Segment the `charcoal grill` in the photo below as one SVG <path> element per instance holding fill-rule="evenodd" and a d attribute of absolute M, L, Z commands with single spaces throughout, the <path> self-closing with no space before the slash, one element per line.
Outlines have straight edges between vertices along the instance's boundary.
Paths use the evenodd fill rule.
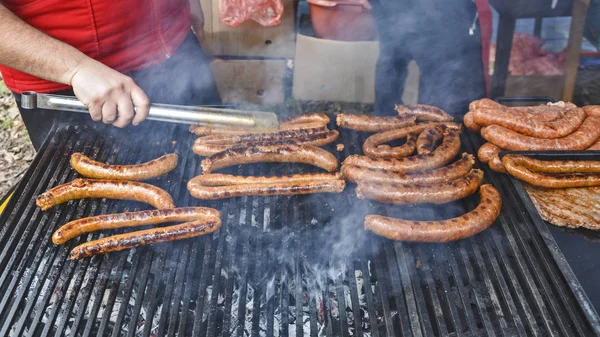
<path fill-rule="evenodd" d="M 16 190 L 0 222 L 0 336 L 401 336 L 484 336 L 489 335 L 588 336 L 600 333 L 599 318 L 545 227 L 536 226 L 508 178 L 485 169 L 486 181 L 495 185 L 503 196 L 504 204 L 500 218 L 491 228 L 472 238 L 448 244 L 417 244 L 387 241 L 362 230 L 363 215 L 373 213 L 417 219 L 447 218 L 466 212 L 477 204 L 476 196 L 442 207 L 409 207 L 387 206 L 355 198 L 353 185 L 340 195 L 245 197 L 209 202 L 192 199 L 185 187 L 188 179 L 200 173 L 200 159 L 189 150 L 194 138 L 184 126 L 148 122 L 141 126 L 122 130 L 94 125 L 56 125 Z M 57 248 L 50 241 L 51 232 L 67 221 L 91 215 L 144 209 L 140 203 L 106 200 L 73 201 L 42 213 L 34 204 L 35 195 L 78 176 L 68 165 L 70 153 L 78 151 L 108 163 L 138 163 L 175 150 L 181 155 L 178 169 L 150 182 L 170 191 L 178 205 L 205 205 L 221 209 L 224 226 L 213 235 L 100 256 L 73 262 L 68 260 L 68 251 L 79 243 L 120 231 L 88 234 Z M 303 165 L 276 164 L 272 165 L 248 165 L 228 170 L 233 173 L 254 175 L 296 173 L 313 169 Z M 359 153 L 364 135 L 342 130 L 340 140 L 347 146 L 342 154 L 330 149 L 342 159 L 350 153 Z M 481 140 L 472 134 L 464 134 L 463 150 L 474 153 Z"/>

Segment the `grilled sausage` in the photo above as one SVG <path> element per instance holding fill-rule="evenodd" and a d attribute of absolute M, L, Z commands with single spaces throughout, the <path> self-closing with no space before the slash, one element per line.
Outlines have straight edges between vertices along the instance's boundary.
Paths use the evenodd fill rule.
<path fill-rule="evenodd" d="M 594 117 L 587 117 L 578 129 L 571 134 L 565 137 L 554 139 L 542 139 L 533 137 L 525 136 L 500 126 L 495 125 L 483 127 L 480 134 L 488 141 L 495 144 L 504 149 L 513 150 L 529 151 L 550 150 L 584 150 L 593 144 L 600 136 L 600 118 Z"/>
<path fill-rule="evenodd" d="M 64 203 L 70 200 L 89 198 L 104 198 L 124 200 L 133 200 L 146 203 L 158 209 L 176 208 L 175 207 L 172 197 L 164 190 L 149 184 L 139 182 L 111 180 L 103 180 L 85 179 L 77 178 L 70 182 L 55 187 L 40 195 L 36 199 L 36 203 L 42 210 L 46 210 L 56 205 Z"/>
<path fill-rule="evenodd" d="M 412 221 L 399 219 L 377 215 L 366 215 L 364 225 L 366 229 L 378 235 L 392 240 L 418 242 L 446 242 L 460 240 L 477 234 L 491 226 L 500 214 L 502 206 L 502 202 L 499 192 L 491 185 L 482 185 L 480 189 L 480 202 L 476 208 L 470 212 L 458 217 L 450 219 L 438 221 Z"/>
<path fill-rule="evenodd" d="M 385 170 L 396 172 L 406 172 L 421 171 L 440 167 L 451 162 L 458 153 L 460 149 L 460 139 L 459 130 L 448 128 L 445 132 L 444 138 L 441 145 L 432 152 L 424 155 L 418 155 L 397 159 L 370 158 L 365 156 L 353 155 L 346 158 L 343 163 L 345 165 L 351 165 L 374 169 Z"/>
<path fill-rule="evenodd" d="M 350 129 L 365 132 L 379 132 L 402 128 L 405 127 L 414 125 L 417 118 L 413 116 L 395 117 L 382 117 L 353 114 L 339 114 L 336 119 L 336 123 L 338 127 Z"/>
<path fill-rule="evenodd" d="M 245 183 L 237 185 L 215 186 L 201 186 L 197 185 L 191 186 L 187 185 L 191 195 L 197 198 L 205 200 L 213 200 L 243 196 L 260 196 L 283 195 L 307 194 L 322 193 L 340 193 L 345 189 L 346 181 L 333 178 L 328 180 L 308 181 L 295 182 L 291 181 L 286 181 L 274 183 Z"/>
<path fill-rule="evenodd" d="M 481 127 L 474 122 L 473 113 L 474 112 L 469 111 L 464 115 L 463 120 L 464 125 L 470 130 L 477 133 L 480 131 Z"/>
<path fill-rule="evenodd" d="M 600 137 L 596 142 L 586 149 L 587 150 L 600 150 Z"/>
<path fill-rule="evenodd" d="M 292 140 L 329 132 L 331 131 L 325 127 L 319 127 L 317 128 L 295 130 L 288 130 L 271 133 L 243 134 L 245 135 L 208 135 L 196 139 L 196 143 L 205 144 L 231 145 L 252 142 L 263 142 L 287 140 Z"/>
<path fill-rule="evenodd" d="M 508 157 L 507 161 L 512 160 L 514 164 L 524 167 L 535 172 L 560 174 L 569 173 L 600 173 L 600 161 L 582 160 L 577 161 L 569 160 L 538 160 L 526 156 L 510 154 L 508 154 L 504 157 Z"/>
<path fill-rule="evenodd" d="M 139 246 L 185 239 L 213 233 L 221 227 L 221 221 L 219 217 L 210 216 L 205 218 L 177 225 L 149 229 L 106 237 L 79 245 L 72 250 L 70 254 L 70 259 L 74 260 L 97 255 L 105 254 L 111 252 L 134 248 Z"/>
<path fill-rule="evenodd" d="M 361 199 L 372 199 L 383 203 L 400 204 L 407 204 L 411 205 L 425 203 L 442 204 L 467 197 L 477 191 L 483 180 L 483 171 L 475 169 L 468 174 L 460 178 L 450 181 L 432 184 L 394 184 L 367 182 L 359 182 L 356 191 L 357 197 Z"/>
<path fill-rule="evenodd" d="M 390 184 L 392 183 L 399 184 L 421 184 L 425 183 L 430 184 L 452 180 L 465 176 L 470 172 L 474 163 L 473 156 L 463 152 L 462 158 L 447 166 L 426 171 L 401 173 L 377 170 L 351 165 L 342 165 L 341 171 L 344 176 L 350 181 L 357 183 L 361 181 L 366 181 Z"/>
<path fill-rule="evenodd" d="M 393 148 L 382 144 L 407 137 L 411 134 L 418 134 L 429 128 L 445 124 L 433 123 L 426 123 L 394 130 L 390 130 L 385 132 L 377 133 L 367 138 L 363 144 L 363 150 L 364 154 L 372 158 L 401 158 L 406 157 L 414 152 L 414 141 L 412 137 L 408 138 L 406 143 L 402 146 Z M 458 124 L 450 123 L 446 123 L 447 126 L 455 128 L 459 128 Z"/>
<path fill-rule="evenodd" d="M 434 127 L 429 127 L 423 130 L 419 135 L 416 142 L 416 149 L 418 154 L 426 154 L 430 153 L 434 148 L 436 144 L 443 136 L 446 126 L 442 124 Z"/>
<path fill-rule="evenodd" d="M 437 107 L 421 104 L 416 104 L 414 105 L 396 105 L 395 109 L 400 117 L 407 116 L 415 116 L 418 121 L 453 121 L 453 117 L 448 114 L 443 110 Z"/>
<path fill-rule="evenodd" d="M 488 163 L 488 166 L 494 171 L 500 173 L 507 173 L 506 169 L 505 169 L 501 159 L 500 158 L 498 154 L 496 154 L 491 157 Z"/>
<path fill-rule="evenodd" d="M 235 165 L 263 162 L 287 162 L 311 164 L 327 171 L 332 172 L 336 170 L 338 163 L 336 157 L 329 152 L 320 148 L 309 145 L 283 144 L 279 145 L 266 145 L 261 144 L 245 147 L 243 146 L 229 149 L 206 158 L 201 163 L 203 175 L 219 169 Z"/>
<path fill-rule="evenodd" d="M 320 113 L 308 113 L 292 117 L 287 120 L 281 122 L 281 124 L 287 125 L 294 124 L 302 124 L 315 122 L 320 123 L 326 125 L 330 123 L 330 118 L 326 114 Z"/>
<path fill-rule="evenodd" d="M 123 180 L 129 180 L 138 181 L 151 179 L 165 174 L 173 170 L 177 166 L 178 156 L 174 153 L 165 155 L 145 163 L 133 165 L 122 165 L 106 164 L 93 160 L 82 154 L 77 152 L 72 154 L 70 160 L 70 166 L 83 176 L 90 178 L 100 179 Z"/>
<path fill-rule="evenodd" d="M 193 125 L 189 128 L 190 132 L 200 136 L 211 135 L 240 135 L 255 134 L 266 133 L 262 130 L 258 129 L 233 129 L 230 127 L 198 125 Z M 289 123 L 281 122 L 278 131 L 298 130 L 320 128 L 327 128 L 327 124 L 320 121 L 312 121 L 314 122 L 296 123 Z"/>
<path fill-rule="evenodd" d="M 483 99 L 474 101 L 469 105 L 469 109 L 471 112 L 482 109 L 503 111 L 508 112 L 512 115 L 525 118 L 530 118 L 539 121 L 551 121 L 563 116 L 564 112 L 568 110 L 577 107 L 573 104 L 563 102 L 551 103 L 544 105 L 521 107 L 508 107 L 489 99 Z"/>
<path fill-rule="evenodd" d="M 239 136 L 232 136 L 232 139 L 244 138 L 248 138 L 248 141 L 243 141 L 241 140 L 235 144 L 221 144 L 203 143 L 200 138 L 196 140 L 193 146 L 193 152 L 201 156 L 210 156 L 234 147 L 239 147 L 239 144 L 244 144 L 244 146 L 249 146 L 256 143 L 277 144 L 284 142 L 288 143 L 318 146 L 323 146 L 331 143 L 338 139 L 340 133 L 336 130 L 323 133 L 317 133 L 295 138 L 283 138 L 278 141 L 277 137 L 273 137 L 269 140 L 263 141 L 259 141 L 260 137 L 253 138 L 249 135 Z"/>
<path fill-rule="evenodd" d="M 62 244 L 71 239 L 83 234 L 106 229 L 110 229 L 153 225 L 170 222 L 188 222 L 208 217 L 213 217 L 220 218 L 220 212 L 215 209 L 203 207 L 187 207 L 182 208 L 155 210 L 147 210 L 135 212 L 128 212 L 116 214 L 108 214 L 79 219 L 69 222 L 61 227 L 53 233 L 52 238 L 53 243 L 57 245 Z"/>
<path fill-rule="evenodd" d="M 581 187 L 600 186 L 600 175 L 594 174 L 582 174 L 572 173 L 560 175 L 554 175 L 536 172 L 523 165 L 523 160 L 516 156 L 507 155 L 501 160 L 508 173 L 515 177 L 532 185 L 547 188 L 564 188 Z"/>
<path fill-rule="evenodd" d="M 586 114 L 583 109 L 575 108 L 567 111 L 564 116 L 553 121 L 541 122 L 528 118 L 513 116 L 510 112 L 495 110 L 491 113 L 485 110 L 475 110 L 473 113 L 474 122 L 481 126 L 498 125 L 524 135 L 540 138 L 558 138 L 563 137 L 575 131 L 581 125 L 585 118 Z"/>
<path fill-rule="evenodd" d="M 315 182 L 337 180 L 343 179 L 342 173 L 337 172 L 335 173 L 317 173 L 299 174 L 287 176 L 242 176 L 226 174 L 206 174 L 197 176 L 188 181 L 187 187 L 189 189 L 200 186 L 225 186 L 249 184 L 268 184 L 293 183 L 298 183 Z"/>
<path fill-rule="evenodd" d="M 594 117 L 600 117 L 600 105 L 587 105 L 589 106 L 584 106 L 583 109 L 585 112 L 587 116 Z"/>
<path fill-rule="evenodd" d="M 483 163 L 488 163 L 493 157 L 498 155 L 502 150 L 502 149 L 495 145 L 491 143 L 488 142 L 484 144 L 478 149 L 477 155 L 479 160 Z"/>

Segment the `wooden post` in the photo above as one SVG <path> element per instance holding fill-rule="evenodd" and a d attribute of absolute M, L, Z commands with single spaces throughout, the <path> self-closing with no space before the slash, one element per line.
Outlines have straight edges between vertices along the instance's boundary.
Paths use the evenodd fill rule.
<path fill-rule="evenodd" d="M 498 29 L 494 73 L 492 79 L 490 96 L 493 99 L 504 95 L 506 82 L 508 75 L 508 71 L 513 39 L 513 34 L 515 29 L 516 19 L 505 14 L 506 15 L 500 15 Z"/>
<path fill-rule="evenodd" d="M 573 6 L 573 10 L 566 56 L 565 60 L 564 77 L 564 82 L 562 100 L 568 102 L 572 101 L 573 95 L 579 63 L 584 28 L 587 11 L 589 4 L 589 0 L 575 0 Z"/>

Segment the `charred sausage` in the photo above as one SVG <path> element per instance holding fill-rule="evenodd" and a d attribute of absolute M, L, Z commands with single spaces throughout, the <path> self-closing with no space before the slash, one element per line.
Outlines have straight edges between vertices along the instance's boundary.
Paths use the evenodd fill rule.
<path fill-rule="evenodd" d="M 314 146 L 308 145 L 284 144 L 280 145 L 260 145 L 232 148 L 214 155 L 202 160 L 201 164 L 203 175 L 219 169 L 235 165 L 263 162 L 289 162 L 310 164 L 331 172 L 336 170 L 338 163 L 336 157 L 329 152 L 320 148 Z"/>
<path fill-rule="evenodd" d="M 442 124 L 434 127 L 428 127 L 423 130 L 419 135 L 416 141 L 416 149 L 418 154 L 426 154 L 431 153 L 439 140 L 442 139 L 446 126 Z"/>
<path fill-rule="evenodd" d="M 243 143 L 266 142 L 288 140 L 294 140 L 316 135 L 330 132 L 330 130 L 325 127 L 320 127 L 316 128 L 295 130 L 288 130 L 271 133 L 245 134 L 246 135 L 208 135 L 196 139 L 196 143 L 205 144 L 232 145 Z"/>
<path fill-rule="evenodd" d="M 151 179 L 165 174 L 173 170 L 177 166 L 178 156 L 174 153 L 165 155 L 145 163 L 133 165 L 118 165 L 102 163 L 91 159 L 83 154 L 77 152 L 72 154 L 70 161 L 70 166 L 83 176 L 90 178 L 100 179 L 123 180 L 129 180 L 138 181 Z"/>
<path fill-rule="evenodd" d="M 474 163 L 473 156 L 463 152 L 462 158 L 447 166 L 422 172 L 413 172 L 401 173 L 377 170 L 351 165 L 343 165 L 341 169 L 342 174 L 350 181 L 357 183 L 363 181 L 375 182 L 389 184 L 393 183 L 398 184 L 430 184 L 452 180 L 465 176 L 470 172 Z"/>
<path fill-rule="evenodd" d="M 478 149 L 477 155 L 479 160 L 483 163 L 488 163 L 493 157 L 498 155 L 502 150 L 502 149 L 495 145 L 491 143 L 488 142 L 484 144 Z"/>
<path fill-rule="evenodd" d="M 300 124 L 316 122 L 321 123 L 325 125 L 329 124 L 330 118 L 326 114 L 320 113 L 308 113 L 292 117 L 285 121 L 283 121 L 280 123 L 286 125 L 293 124 Z"/>
<path fill-rule="evenodd" d="M 257 134 L 264 133 L 264 131 L 257 129 L 233 129 L 229 127 L 217 126 L 193 125 L 189 128 L 190 132 L 200 136 L 211 135 L 238 135 Z M 295 123 L 286 123 L 284 122 L 280 123 L 279 131 L 300 130 L 306 129 L 323 128 L 327 128 L 327 124 L 320 121 L 311 121 L 313 122 Z"/>
<path fill-rule="evenodd" d="M 457 129 L 448 128 L 445 132 L 444 138 L 441 145 L 436 148 L 433 152 L 423 155 L 418 155 L 397 159 L 387 159 L 377 158 L 375 159 L 364 156 L 354 155 L 347 157 L 343 164 L 375 169 L 386 170 L 396 172 L 406 172 L 421 171 L 440 167 L 451 162 L 458 153 L 460 149 L 460 131 Z"/>
<path fill-rule="evenodd" d="M 594 117 L 587 117 L 578 129 L 571 134 L 565 137 L 554 139 L 542 139 L 534 137 L 525 136 L 513 131 L 500 126 L 495 125 L 483 127 L 480 134 L 488 141 L 495 144 L 504 149 L 511 150 L 529 151 L 550 150 L 584 150 L 593 144 L 600 136 L 600 118 Z"/>
<path fill-rule="evenodd" d="M 353 114 L 339 114 L 336 119 L 337 127 L 350 129 L 365 132 L 379 132 L 402 128 L 405 127 L 414 125 L 417 118 L 413 116 L 395 117 L 382 117 Z"/>
<path fill-rule="evenodd" d="M 477 234 L 491 226 L 500 214 L 502 206 L 502 202 L 499 192 L 491 185 L 482 185 L 480 189 L 480 201 L 477 207 L 470 212 L 458 217 L 450 219 L 438 221 L 412 221 L 399 219 L 377 215 L 367 215 L 364 222 L 365 229 L 371 231 L 380 236 L 393 240 L 401 241 L 424 242 L 446 242 L 460 240 Z"/>
<path fill-rule="evenodd" d="M 514 116 L 509 112 L 494 110 L 491 113 L 485 110 L 476 110 L 473 112 L 474 122 L 481 126 L 498 125 L 524 135 L 540 138 L 558 138 L 563 137 L 575 131 L 581 125 L 585 118 L 586 114 L 583 109 L 575 108 L 567 111 L 564 116 L 553 121 L 540 122 L 530 118 Z"/>
<path fill-rule="evenodd" d="M 85 179 L 77 178 L 70 182 L 55 187 L 40 195 L 36 199 L 36 203 L 42 210 L 46 210 L 56 205 L 64 203 L 70 200 L 89 198 L 104 198 L 124 200 L 133 200 L 146 203 L 158 209 L 176 208 L 175 207 L 172 197 L 164 190 L 149 184 L 139 182 L 111 180 L 103 180 Z"/>
<path fill-rule="evenodd" d="M 212 233 L 219 229 L 221 225 L 221 221 L 219 217 L 210 216 L 205 218 L 177 225 L 165 227 L 155 228 L 128 233 L 111 236 L 84 243 L 74 248 L 70 254 L 70 258 L 74 260 L 97 255 L 105 254 L 111 252 L 134 248 L 140 246 L 163 242 L 167 242 L 195 237 Z"/>
<path fill-rule="evenodd" d="M 448 114 L 443 110 L 437 107 L 421 104 L 416 104 L 414 105 L 396 105 L 395 109 L 400 117 L 407 116 L 415 116 L 418 121 L 453 121 L 453 117 Z"/>
<path fill-rule="evenodd" d="M 411 155 L 415 152 L 417 136 L 411 133 L 407 133 L 405 143 L 401 145 L 396 147 L 392 147 L 386 144 L 383 144 L 375 146 L 367 141 L 363 145 L 363 152 L 368 156 L 372 158 L 402 158 L 407 157 Z"/>
<path fill-rule="evenodd" d="M 536 172 L 525 166 L 519 156 L 513 156 L 507 155 L 501 160 L 508 173 L 515 177 L 532 185 L 547 188 L 564 188 L 581 187 L 600 186 L 600 176 L 596 174 L 581 174 L 573 173 L 558 175 L 554 175 Z"/>
<path fill-rule="evenodd" d="M 398 204 L 408 204 L 412 205 L 416 204 L 425 203 L 442 204 L 467 197 L 477 191 L 483 180 L 483 171 L 475 169 L 468 174 L 460 178 L 450 181 L 432 184 L 388 184 L 369 182 L 359 182 L 356 191 L 357 197 L 361 199 L 365 198 L 374 200 L 385 203 Z"/>
<path fill-rule="evenodd" d="M 155 210 L 147 210 L 135 212 L 127 212 L 123 213 L 102 215 L 79 219 L 69 222 L 61 227 L 53 233 L 52 238 L 53 243 L 57 245 L 62 244 L 73 238 L 83 234 L 106 229 L 110 229 L 153 225 L 170 222 L 188 222 L 208 217 L 220 218 L 220 212 L 215 209 L 203 207 L 186 207 L 182 208 Z"/>
<path fill-rule="evenodd" d="M 340 193 L 344 190 L 346 183 L 344 180 L 332 178 L 328 180 L 304 181 L 297 182 L 291 181 L 286 181 L 274 183 L 244 183 L 236 185 L 215 186 L 187 185 L 192 196 L 205 200 L 213 200 L 243 196 L 250 196 L 290 195 L 301 194 L 328 193 Z"/>

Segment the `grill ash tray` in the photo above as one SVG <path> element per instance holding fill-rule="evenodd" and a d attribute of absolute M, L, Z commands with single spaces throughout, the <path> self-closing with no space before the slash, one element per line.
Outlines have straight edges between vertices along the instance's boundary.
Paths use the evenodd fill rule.
<path fill-rule="evenodd" d="M 209 202 L 193 199 L 186 190 L 187 181 L 200 173 L 200 157 L 190 151 L 195 137 L 183 126 L 147 122 L 140 126 L 123 130 L 98 126 L 57 126 L 36 157 L 0 219 L 0 336 L 64 335 L 69 336 L 465 336 L 525 335 L 588 336 L 600 333 L 598 317 L 547 230 L 536 223 L 507 176 L 494 174 L 485 167 L 486 181 L 497 187 L 503 196 L 504 208 L 496 224 L 475 237 L 448 244 L 419 244 L 388 241 L 363 230 L 363 215 L 371 213 L 418 219 L 442 219 L 467 212 L 477 204 L 476 196 L 442 207 L 397 207 L 356 199 L 352 184 L 340 195 L 245 197 Z M 175 150 L 181 159 L 175 171 L 149 182 L 167 190 L 179 206 L 203 205 L 220 209 L 224 226 L 214 235 L 135 249 L 71 262 L 67 253 L 77 244 L 120 231 L 109 231 L 81 236 L 58 248 L 49 241 L 53 231 L 67 221 L 87 216 L 140 209 L 146 206 L 132 202 L 90 199 L 75 201 L 42 212 L 35 206 L 34 197 L 47 189 L 78 177 L 68 164 L 72 152 L 81 152 L 100 161 L 112 163 L 138 163 Z M 274 165 L 248 165 L 229 169 L 230 173 L 249 175 L 272 175 L 308 172 L 314 168 L 301 165 L 278 164 Z M 339 142 L 345 144 L 345 153 L 335 152 L 335 143 L 328 149 L 342 159 L 351 153 L 358 153 L 366 135 L 342 130 Z M 468 132 L 463 135 L 463 150 L 473 154 L 482 141 Z"/>

